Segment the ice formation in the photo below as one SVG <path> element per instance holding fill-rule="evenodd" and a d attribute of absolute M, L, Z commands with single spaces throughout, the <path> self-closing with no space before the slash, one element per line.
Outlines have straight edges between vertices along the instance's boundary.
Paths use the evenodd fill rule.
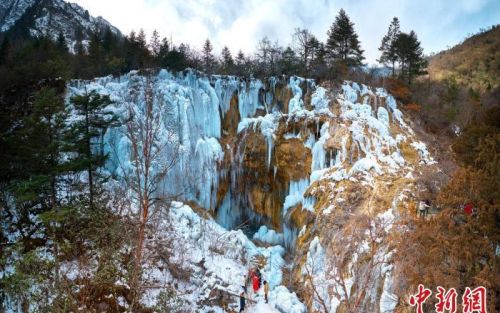
<path fill-rule="evenodd" d="M 291 76 L 285 83 L 274 77 L 265 82 L 255 79 L 245 80 L 230 76 L 206 76 L 191 70 L 176 74 L 163 70 L 149 78 L 135 71 L 118 78 L 106 77 L 88 81 L 72 81 L 66 98 L 94 90 L 101 94 L 109 95 L 113 103 L 108 107 L 125 120 L 130 112 L 141 112 L 145 105 L 145 88 L 149 86 L 153 92 L 155 103 L 159 105 L 162 124 L 158 144 L 165 147 L 164 156 L 166 160 L 176 156 L 178 160 L 162 181 L 158 192 L 175 196 L 180 201 L 193 201 L 199 206 L 215 213 L 214 232 L 231 237 L 231 243 L 248 254 L 260 253 L 273 265 L 265 270 L 273 290 L 271 297 L 286 306 L 285 312 L 304 312 L 304 305 L 281 285 L 284 247 L 288 249 L 294 246 L 298 236 L 304 234 L 306 228 L 298 229 L 290 223 L 290 212 L 300 204 L 305 213 L 330 212 L 336 207 L 319 208 L 314 194 L 321 191 L 317 186 L 319 182 L 334 185 L 342 181 L 364 179 L 369 183 L 374 176 L 396 173 L 403 169 L 411 176 L 412 166 L 406 161 L 400 148 L 406 142 L 418 153 L 421 163 L 434 163 L 424 143 L 417 140 L 398 109 L 395 99 L 383 89 L 374 89 L 351 82 L 343 82 L 340 94 L 331 95 L 327 89 L 315 85 L 313 81 Z M 246 136 L 261 136 L 266 145 L 266 158 L 262 161 L 270 177 L 276 178 L 278 169 L 275 158 L 275 145 L 284 141 L 298 141 L 310 152 L 311 164 L 307 164 L 310 174 L 287 181 L 280 193 L 282 204 L 278 213 L 281 223 L 279 232 L 271 228 L 268 218 L 252 210 L 253 205 L 249 189 L 237 184 L 244 171 L 245 140 Z M 111 155 L 106 168 L 118 182 L 134 168 L 130 156 L 130 143 L 126 135 L 126 126 L 107 130 L 104 139 L 104 150 Z M 320 280 L 325 278 L 321 271 L 322 264 L 312 266 L 309 262 L 322 260 L 324 254 L 319 239 L 315 238 L 311 243 L 306 263 Z M 245 219 L 256 225 L 252 238 L 274 246 L 265 249 L 258 248 L 241 232 L 230 231 Z M 228 143 L 225 138 L 224 120 L 237 98 L 237 123 L 234 128 L 236 141 Z M 199 223 L 199 217 L 194 216 L 190 208 L 178 203 L 172 213 L 181 225 L 187 219 Z M 283 111 L 275 93 L 278 83 L 290 90 L 292 96 L 288 104 L 288 111 Z M 389 268 L 385 276 L 383 297 L 379 308 L 389 311 L 392 304 L 385 304 L 390 296 L 391 278 Z M 179 233 L 194 241 L 201 241 L 195 227 L 189 231 L 179 229 Z M 333 313 L 342 299 L 332 298 L 325 294 Z M 229 272 L 228 275 L 241 275 L 240 272 Z M 306 94 L 310 95 L 310 104 L 306 100 Z M 233 269 L 239 267 L 233 264 L 227 266 Z M 193 261 L 199 261 L 200 254 Z"/>

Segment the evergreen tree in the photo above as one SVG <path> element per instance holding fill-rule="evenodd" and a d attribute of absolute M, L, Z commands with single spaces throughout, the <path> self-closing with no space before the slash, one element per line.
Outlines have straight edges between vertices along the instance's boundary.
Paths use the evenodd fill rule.
<path fill-rule="evenodd" d="M 212 53 L 213 47 L 209 39 L 206 39 L 205 43 L 204 43 L 202 52 L 203 58 L 203 64 L 204 70 L 208 73 L 210 73 L 213 66 L 214 61 L 214 57 Z"/>
<path fill-rule="evenodd" d="M 226 46 L 222 49 L 221 53 L 222 61 L 222 70 L 224 74 L 231 74 L 234 66 L 234 61 L 230 51 L 228 47 Z"/>
<path fill-rule="evenodd" d="M 326 63 L 326 51 L 324 43 L 318 42 L 317 46 L 318 47 L 314 49 L 314 59 L 312 60 L 311 69 L 311 73 L 312 77 L 318 78 L 322 78 L 327 77 L 328 73 L 328 67 Z"/>
<path fill-rule="evenodd" d="M 425 73 L 425 67 L 427 66 L 427 62 L 423 55 L 423 48 L 421 47 L 416 34 L 413 30 L 409 34 L 405 33 L 400 33 L 395 43 L 396 51 L 400 64 L 402 78 L 408 79 L 407 80 L 410 85 L 413 77 Z"/>
<path fill-rule="evenodd" d="M 236 58 L 236 64 L 239 66 L 244 65 L 245 61 L 245 56 L 242 50 L 239 50 Z"/>
<path fill-rule="evenodd" d="M 395 71 L 395 64 L 398 59 L 396 44 L 397 39 L 400 34 L 400 25 L 398 17 L 394 17 L 389 27 L 387 34 L 383 38 L 379 50 L 382 53 L 380 58 L 378 61 L 383 64 L 392 64 L 392 74 L 394 77 Z"/>
<path fill-rule="evenodd" d="M 57 95 L 56 90 L 49 88 L 44 88 L 35 94 L 33 105 L 30 114 L 22 118 L 18 126 L 5 137 L 8 149 L 2 157 L 3 162 L 8 162 L 8 169 L 12 172 L 9 191 L 14 195 L 16 202 L 15 208 L 18 219 L 15 223 L 23 237 L 25 236 L 23 228 L 28 224 L 35 223 L 32 217 L 51 210 L 55 210 L 59 205 L 59 194 L 61 178 L 65 168 L 61 152 L 64 146 L 64 136 L 67 113 L 61 96 Z M 31 236 L 28 232 L 27 237 Z"/>
<path fill-rule="evenodd" d="M 167 54 L 170 50 L 170 44 L 167 38 L 163 38 L 160 45 L 159 54 L 160 57 L 164 56 L 168 55 Z"/>
<path fill-rule="evenodd" d="M 130 34 L 126 39 L 124 43 L 125 56 L 125 60 L 127 64 L 129 70 L 132 69 L 142 68 L 150 64 L 151 58 L 151 54 L 148 48 L 145 32 L 141 29 L 137 35 L 133 30 Z"/>
<path fill-rule="evenodd" d="M 113 112 L 106 110 L 107 106 L 112 103 L 109 96 L 103 96 L 94 91 L 86 94 L 74 96 L 70 100 L 73 105 L 75 112 L 79 117 L 79 120 L 72 125 L 71 138 L 72 144 L 69 148 L 70 151 L 76 152 L 76 157 L 73 161 L 73 170 L 78 171 L 86 170 L 88 176 L 89 192 L 89 205 L 92 210 L 94 206 L 96 171 L 98 168 L 103 166 L 107 157 L 103 150 L 103 137 L 107 129 L 117 125 L 118 118 Z"/>
<path fill-rule="evenodd" d="M 361 65 L 364 58 L 363 51 L 360 47 L 360 43 L 358 39 L 358 36 L 354 29 L 354 23 L 351 22 L 345 11 L 341 9 L 334 22 L 327 33 L 328 37 L 326 46 L 327 52 L 333 61 L 339 61 L 348 66 L 356 66 Z"/>
<path fill-rule="evenodd" d="M 160 47 L 160 51 L 158 56 L 157 61 L 160 67 L 168 68 L 176 71 L 185 69 L 188 65 L 187 55 L 186 55 L 184 50 L 173 46 L 171 44 L 166 38 L 163 38 Z"/>
<path fill-rule="evenodd" d="M 90 75 L 96 74 L 96 76 L 100 76 L 104 74 L 104 70 L 103 66 L 104 56 L 105 52 L 102 46 L 102 40 L 100 32 L 92 32 L 91 39 L 89 45 L 88 51 L 88 55 L 90 62 L 91 66 L 92 66 Z"/>
<path fill-rule="evenodd" d="M 319 54 L 321 54 L 322 44 L 315 36 L 312 36 L 309 41 L 308 46 L 309 44 L 310 54 L 310 63 L 314 63 L 318 57 Z"/>
<path fill-rule="evenodd" d="M 282 68 L 282 72 L 285 74 L 290 75 L 294 74 L 297 72 L 298 62 L 295 52 L 292 48 L 288 46 L 282 53 L 282 57 L 280 61 L 280 67 Z"/>
<path fill-rule="evenodd" d="M 106 27 L 102 33 L 102 46 L 104 50 L 108 53 L 118 54 L 117 53 L 116 48 L 117 42 L 118 40 L 109 27 Z"/>
<path fill-rule="evenodd" d="M 161 46 L 159 34 L 157 30 L 154 30 L 151 37 L 149 45 L 149 47 L 152 53 L 153 57 L 157 58 L 159 56 L 161 48 Z"/>
<path fill-rule="evenodd" d="M 60 32 L 57 39 L 57 45 L 60 50 L 64 52 L 68 52 L 66 51 L 68 50 L 66 40 L 63 33 L 61 32 Z"/>
<path fill-rule="evenodd" d="M 84 47 L 82 42 L 83 40 L 83 34 L 81 29 L 77 28 L 74 32 L 76 44 L 75 45 L 75 51 L 77 55 L 77 56 L 82 57 L 85 53 L 85 47 Z"/>
<path fill-rule="evenodd" d="M 180 47 L 174 47 L 170 49 L 168 45 L 163 45 L 161 56 L 159 62 L 160 66 L 176 71 L 184 70 L 185 68 L 189 66 L 188 57 L 185 50 Z"/>
<path fill-rule="evenodd" d="M 71 56 L 67 53 L 61 52 L 58 48 L 56 43 L 47 37 L 38 37 L 40 38 L 31 39 L 27 42 L 17 42 L 8 46 L 6 63 L 0 69 L 0 90 L 12 86 L 17 85 L 18 87 L 31 85 L 35 82 L 44 79 L 59 78 L 57 77 L 67 78 L 71 77 L 71 71 L 70 64 Z"/>
<path fill-rule="evenodd" d="M 139 49 L 146 49 L 147 47 L 146 35 L 143 29 L 140 29 L 138 34 L 137 35 L 135 42 L 137 43 Z"/>
<path fill-rule="evenodd" d="M 245 74 L 245 67 L 246 59 L 244 54 L 242 50 L 239 50 L 235 60 L 236 70 L 236 75 L 240 76 L 244 76 Z"/>

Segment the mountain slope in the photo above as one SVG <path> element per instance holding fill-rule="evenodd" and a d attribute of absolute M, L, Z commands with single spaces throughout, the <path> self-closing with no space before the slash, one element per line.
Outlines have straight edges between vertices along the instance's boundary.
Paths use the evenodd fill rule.
<path fill-rule="evenodd" d="M 475 35 L 467 39 L 462 43 L 448 50 L 441 52 L 430 58 L 428 68 L 430 78 L 435 80 L 454 79 L 457 83 L 462 84 L 481 92 L 489 89 L 493 89 L 500 86 L 498 76 L 500 73 L 500 25 L 496 25 L 490 29 Z"/>
<path fill-rule="evenodd" d="M 4 32 L 11 28 L 15 23 L 25 13 L 26 9 L 34 4 L 34 0 L 7 0 L 0 2 L 0 31 Z"/>
<path fill-rule="evenodd" d="M 113 34 L 121 34 L 119 30 L 101 17 L 96 17 L 90 16 L 89 12 L 78 5 L 73 3 L 68 3 L 62 0 L 8 0 L 0 4 L 0 30 L 18 36 L 24 36 L 28 35 L 38 37 L 44 35 L 56 40 L 60 34 L 64 35 L 69 49 L 75 52 L 75 45 L 80 41 L 85 45 L 94 30 L 105 30 L 109 29 Z"/>

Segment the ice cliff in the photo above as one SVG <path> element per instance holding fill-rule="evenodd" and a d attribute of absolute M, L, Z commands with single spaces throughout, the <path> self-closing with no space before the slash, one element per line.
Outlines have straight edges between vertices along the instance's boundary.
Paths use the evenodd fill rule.
<path fill-rule="evenodd" d="M 304 290 L 298 292 L 311 311 L 321 306 L 331 312 L 349 304 L 349 298 L 362 297 L 359 312 L 391 312 L 395 302 L 392 292 L 390 256 L 394 253 L 384 241 L 371 251 L 370 235 L 376 233 L 383 239 L 391 233 L 404 197 L 411 193 L 411 180 L 418 168 L 435 163 L 425 145 L 417 139 L 398 107 L 395 99 L 385 90 L 346 81 L 339 86 L 318 86 L 314 81 L 296 77 L 274 77 L 264 81 L 226 76 L 208 76 L 189 70 L 179 73 L 162 70 L 155 74 L 145 75 L 135 71 L 123 76 L 98 78 L 91 81 L 73 81 L 68 85 L 67 102 L 74 95 L 94 91 L 109 96 L 114 103 L 108 108 L 126 120 L 131 108 L 144 110 L 144 90 L 149 83 L 155 102 L 160 102 L 165 154 L 165 159 L 177 158 L 175 164 L 159 184 L 158 196 L 167 195 L 175 197 L 171 212 L 175 228 L 156 235 L 158 240 L 167 240 L 168 235 L 177 236 L 186 247 L 198 247 L 187 255 L 188 263 L 206 262 L 210 243 L 201 237 L 200 232 L 206 231 L 208 236 L 228 236 L 229 242 L 220 249 L 235 255 L 209 261 L 212 278 L 191 283 L 202 288 L 189 299 L 195 302 L 207 296 L 216 283 L 237 293 L 238 284 L 231 280 L 243 275 L 246 264 L 242 264 L 240 255 L 244 254 L 247 261 L 260 254 L 264 259 L 264 274 L 271 283 L 273 304 L 277 306 L 284 301 L 290 305 L 280 308 L 286 312 L 305 312 L 306 308 L 292 291 L 283 286 L 282 269 L 287 267 L 294 282 L 318 286 L 316 295 Z M 131 171 L 130 144 L 124 125 L 107 131 L 103 139 L 104 149 L 110 156 L 105 168 L 118 183 Z M 346 234 L 343 228 L 332 228 L 332 217 L 359 211 L 371 218 L 362 234 Z M 328 257 L 339 248 L 331 245 L 327 240 L 351 238 L 356 244 L 349 246 L 348 265 L 342 269 Z M 208 230 L 200 229 L 200 217 L 182 202 L 191 203 L 209 212 L 213 218 Z M 370 250 L 378 264 L 371 269 L 359 264 L 359 258 Z M 354 286 L 363 282 L 360 277 L 374 276 L 365 282 L 372 289 L 361 297 Z M 172 280 L 171 274 L 156 270 L 153 265 L 150 269 L 153 279 Z M 154 301 L 155 294 L 151 293 L 143 301 Z M 290 255 L 291 264 L 284 261 L 285 252 Z M 256 246 L 247 237 L 254 239 L 260 246 Z M 357 200 L 350 197 L 361 192 Z M 184 282 L 184 289 L 193 288 Z"/>

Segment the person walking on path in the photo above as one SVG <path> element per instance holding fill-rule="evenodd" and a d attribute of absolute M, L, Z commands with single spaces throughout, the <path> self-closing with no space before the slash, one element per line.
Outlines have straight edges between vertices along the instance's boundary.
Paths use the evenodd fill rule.
<path fill-rule="evenodd" d="M 431 207 L 431 203 L 429 199 L 427 199 L 424 201 L 426 206 L 425 213 L 426 218 L 429 214 L 429 211 Z"/>
<path fill-rule="evenodd" d="M 420 217 L 425 218 L 426 214 L 427 206 L 425 202 L 424 201 L 420 201 L 418 211 L 419 209 L 419 213 Z"/>
<path fill-rule="evenodd" d="M 253 291 L 256 297 L 257 297 L 258 292 L 259 288 L 259 279 L 257 275 L 255 273 L 252 278 L 252 283 Z"/>
<path fill-rule="evenodd" d="M 243 290 L 246 294 L 247 292 L 248 279 L 246 274 L 244 274 L 241 285 L 243 289 Z"/>
<path fill-rule="evenodd" d="M 265 303 L 269 303 L 268 302 L 269 286 L 267 281 L 265 281 L 263 282 L 264 288 L 264 293 L 265 299 Z"/>
<path fill-rule="evenodd" d="M 239 313 L 240 313 L 244 312 L 246 303 L 245 297 L 245 293 L 243 290 L 240 294 L 240 308 Z"/>

